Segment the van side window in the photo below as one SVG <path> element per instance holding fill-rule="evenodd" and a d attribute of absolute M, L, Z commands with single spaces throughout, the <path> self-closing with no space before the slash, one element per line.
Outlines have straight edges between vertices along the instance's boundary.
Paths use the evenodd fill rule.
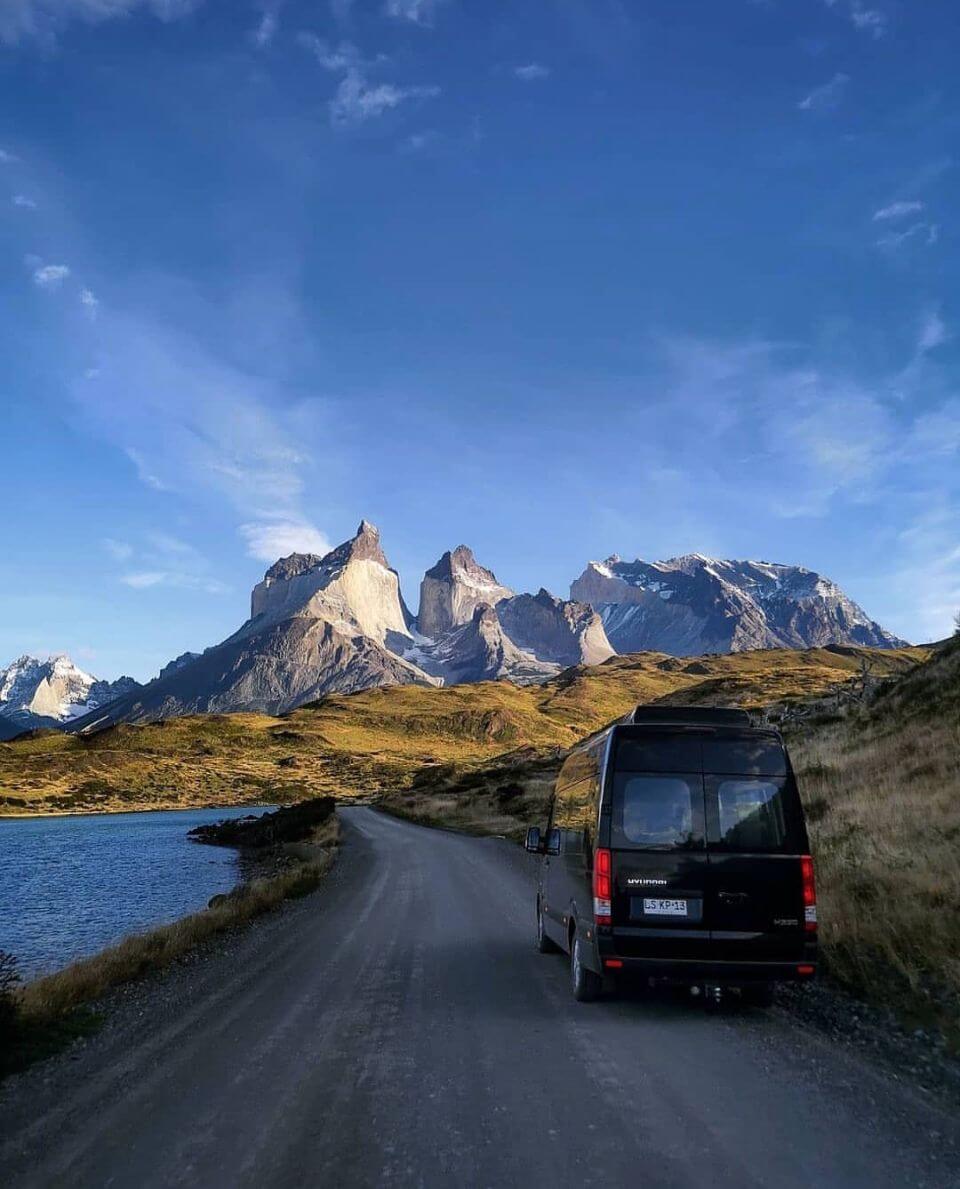
<path fill-rule="evenodd" d="M 571 753 L 564 764 L 557 781 L 554 802 L 552 825 L 564 831 L 564 852 L 577 854 L 590 846 L 597 819 L 600 787 L 600 765 L 599 750 L 595 747 Z"/>

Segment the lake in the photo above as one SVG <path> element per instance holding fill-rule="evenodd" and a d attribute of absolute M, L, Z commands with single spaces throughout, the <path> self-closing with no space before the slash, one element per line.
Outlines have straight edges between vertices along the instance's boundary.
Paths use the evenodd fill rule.
<path fill-rule="evenodd" d="M 240 878 L 236 851 L 191 842 L 186 833 L 196 825 L 263 811 L 257 807 L 230 808 L 0 820 L 0 949 L 16 954 L 24 979 L 53 971 L 78 958 L 93 954 L 130 934 L 167 923 L 206 906 L 213 895 L 231 890 Z"/>

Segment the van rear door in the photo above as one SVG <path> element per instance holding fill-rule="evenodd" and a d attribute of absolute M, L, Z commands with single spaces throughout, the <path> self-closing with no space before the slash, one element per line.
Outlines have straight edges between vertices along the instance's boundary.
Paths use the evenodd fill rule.
<path fill-rule="evenodd" d="M 700 750 L 700 735 L 693 732 L 622 728 L 616 733 L 610 772 L 610 841 L 613 879 L 612 926 L 616 951 L 624 956 L 668 960 L 709 958 L 709 928 L 704 918 L 708 883 L 704 794 Z"/>
<path fill-rule="evenodd" d="M 717 732 L 703 741 L 703 756 L 707 844 L 710 857 L 708 890 L 705 905 L 705 921 L 712 934 L 712 952 L 717 961 L 803 961 L 806 940 L 801 858 L 809 849 L 796 782 L 777 734 Z"/>

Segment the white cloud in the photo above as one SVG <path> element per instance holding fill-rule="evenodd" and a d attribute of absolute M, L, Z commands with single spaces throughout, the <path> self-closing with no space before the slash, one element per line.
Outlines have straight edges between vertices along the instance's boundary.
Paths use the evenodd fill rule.
<path fill-rule="evenodd" d="M 176 20 L 198 7 L 202 0 L 4 0 L 0 6 L 0 40 L 10 44 L 32 37 L 48 41 L 54 38 L 74 19 L 92 25 L 114 18 L 127 16 L 142 9 L 163 21 Z"/>
<path fill-rule="evenodd" d="M 408 21 L 421 26 L 430 26 L 433 22 L 435 12 L 445 0 L 386 0 L 384 11 L 387 16 Z"/>
<path fill-rule="evenodd" d="M 13 164 L 19 161 L 19 158 L 5 149 L 0 148 L 0 164 Z"/>
<path fill-rule="evenodd" d="M 416 86 L 400 87 L 389 83 L 371 84 L 357 71 L 351 69 L 341 81 L 329 106 L 332 124 L 340 126 L 355 125 L 377 117 L 411 99 L 423 99 L 436 97 L 441 92 L 438 86 Z"/>
<path fill-rule="evenodd" d="M 514 68 L 513 73 L 516 77 L 524 81 L 532 81 L 544 79 L 549 76 L 551 72 L 549 68 L 537 62 L 533 62 L 528 64 L 518 66 Z"/>
<path fill-rule="evenodd" d="M 826 112 L 834 110 L 840 103 L 850 78 L 846 73 L 838 72 L 830 81 L 812 91 L 796 105 L 800 110 L 815 112 Z"/>
<path fill-rule="evenodd" d="M 924 203 L 920 201 L 895 201 L 877 210 L 873 216 L 873 221 L 883 221 L 899 219 L 908 215 L 918 213 L 924 209 Z"/>
<path fill-rule="evenodd" d="M 33 271 L 33 281 L 38 287 L 50 290 L 57 289 L 70 274 L 70 268 L 65 265 L 40 265 Z"/>
<path fill-rule="evenodd" d="M 271 563 L 294 552 L 324 555 L 333 548 L 325 535 L 313 525 L 304 520 L 275 519 L 243 524 L 239 530 L 246 542 L 248 556 Z"/>
<path fill-rule="evenodd" d="M 14 194 L 11 200 L 14 206 L 26 209 L 36 209 L 37 204 L 34 200 L 23 194 Z"/>
<path fill-rule="evenodd" d="M 99 305 L 99 301 L 94 294 L 89 288 L 82 288 L 80 292 L 79 299 L 90 317 L 95 319 Z"/>
<path fill-rule="evenodd" d="M 279 19 L 276 11 L 272 10 L 263 11 L 260 22 L 251 35 L 251 39 L 256 49 L 264 49 L 270 45 L 278 31 Z"/>

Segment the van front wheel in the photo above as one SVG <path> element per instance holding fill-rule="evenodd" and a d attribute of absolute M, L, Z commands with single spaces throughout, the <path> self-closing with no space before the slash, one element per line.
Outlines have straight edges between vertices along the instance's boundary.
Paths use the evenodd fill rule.
<path fill-rule="evenodd" d="M 560 947 L 555 944 L 545 933 L 542 911 L 542 908 L 538 901 L 537 912 L 537 951 L 542 954 L 554 953 L 558 952 Z"/>
<path fill-rule="evenodd" d="M 585 967 L 582 960 L 582 941 L 575 935 L 571 949 L 571 979 L 574 998 L 580 1002 L 588 1002 L 596 999 L 601 991 L 602 981 L 599 975 Z"/>

